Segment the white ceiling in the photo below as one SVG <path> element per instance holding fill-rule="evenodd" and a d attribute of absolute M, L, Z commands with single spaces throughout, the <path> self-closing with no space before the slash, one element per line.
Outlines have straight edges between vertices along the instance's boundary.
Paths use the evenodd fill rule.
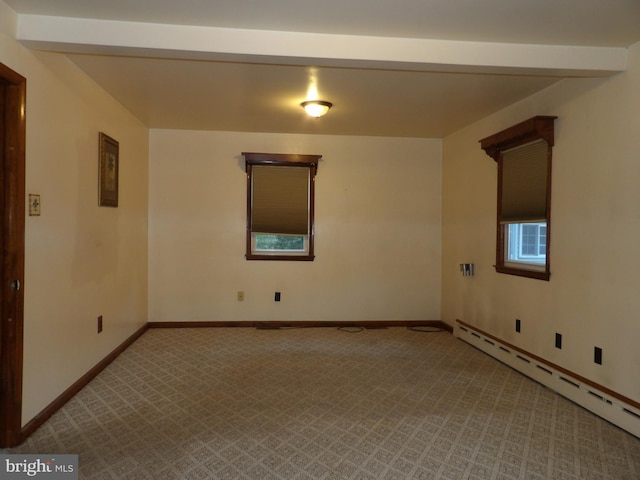
<path fill-rule="evenodd" d="M 150 127 L 271 132 L 440 137 L 534 93 L 567 76 L 608 76 L 624 69 L 626 48 L 640 40 L 640 0 L 323 0 L 180 0 L 111 0 L 105 3 L 82 0 L 4 0 L 18 15 L 18 39 L 29 47 L 64 52 L 83 70 Z M 309 86 L 314 85 L 320 98 L 335 103 L 326 117 L 317 120 L 306 117 L 298 103 L 310 97 Z"/>

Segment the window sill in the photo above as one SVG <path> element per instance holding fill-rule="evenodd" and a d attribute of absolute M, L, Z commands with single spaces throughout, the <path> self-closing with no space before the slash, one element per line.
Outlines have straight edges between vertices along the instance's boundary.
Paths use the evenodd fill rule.
<path fill-rule="evenodd" d="M 496 265 L 495 268 L 497 273 L 500 273 L 518 276 L 536 279 L 547 281 L 549 281 L 550 277 L 550 272 L 543 270 L 532 270 L 521 268 L 517 268 L 509 266 L 500 265 Z"/>
<path fill-rule="evenodd" d="M 246 260 L 266 260 L 289 261 L 313 261 L 315 257 L 314 255 L 293 255 L 271 254 L 246 254 Z"/>

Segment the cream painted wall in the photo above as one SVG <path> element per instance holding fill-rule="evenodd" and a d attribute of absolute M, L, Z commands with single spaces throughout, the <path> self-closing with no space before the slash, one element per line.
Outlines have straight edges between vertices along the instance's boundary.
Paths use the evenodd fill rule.
<path fill-rule="evenodd" d="M 27 193 L 42 194 L 43 216 L 26 218 L 24 424 L 147 321 L 344 320 L 409 320 L 442 319 L 453 325 L 456 317 L 640 402 L 638 377 L 640 325 L 635 309 L 640 261 L 633 253 L 640 230 L 640 166 L 636 136 L 640 128 L 640 44 L 630 48 L 629 71 L 608 79 L 569 79 L 441 140 L 258 134 L 154 130 L 150 131 L 60 55 L 34 52 L 16 43 L 14 13 L 0 0 L 0 61 L 28 79 L 27 134 Z M 496 164 L 480 150 L 478 140 L 536 114 L 557 115 L 552 201 L 552 277 L 550 283 L 499 274 L 494 272 Z M 317 176 L 316 257 L 314 262 L 248 262 L 244 260 L 245 180 L 240 151 L 318 153 L 324 156 Z M 104 131 L 121 142 L 120 208 L 97 208 L 97 131 Z M 457 269 L 461 262 L 475 262 L 477 276 L 464 279 Z M 592 362 L 594 344 L 604 349 L 604 365 L 598 366 Z M 564 349 L 553 348 L 554 332 L 564 335 Z M 96 316 L 105 317 L 105 332 L 96 335 Z M 523 320 L 523 332 L 514 333 L 514 318 Z M 275 290 L 284 292 L 281 304 L 272 302 Z M 239 289 L 245 292 L 245 302 L 235 300 Z"/>
<path fill-rule="evenodd" d="M 569 79 L 445 138 L 443 145 L 443 228 L 442 319 L 451 324 L 460 319 L 628 397 L 640 402 L 640 350 L 637 344 L 640 337 L 640 320 L 637 303 L 640 290 L 640 258 L 636 253 L 640 231 L 640 151 L 638 140 L 640 129 L 640 43 L 629 49 L 629 71 L 607 79 Z M 478 140 L 535 115 L 556 115 L 556 143 L 553 154 L 551 234 L 551 280 L 547 282 L 499 274 L 495 269 L 496 163 L 479 148 Z M 458 263 L 475 262 L 476 277 L 464 279 L 458 270 Z M 603 366 L 593 363 L 594 345 L 603 348 Z M 554 348 L 555 332 L 563 334 L 563 350 Z M 515 334 L 515 318 L 522 320 L 522 333 Z"/>
<path fill-rule="evenodd" d="M 337 321 L 377 320 L 431 320 L 440 318 L 440 282 L 441 140 L 393 138 L 150 130 L 149 321 L 257 321 L 280 320 Z M 245 261 L 246 178 L 242 151 L 323 154 L 316 181 L 316 259 L 312 262 Z M 274 291 L 282 291 L 282 302 L 273 301 Z M 237 291 L 245 291 L 245 301 L 239 302 L 236 298 Z"/>
<path fill-rule="evenodd" d="M 24 48 L 14 40 L 15 14 L 0 0 L 0 62 L 27 78 L 26 192 L 41 195 L 42 216 L 26 218 L 23 422 L 27 422 L 147 321 L 147 221 L 148 129 L 84 75 L 62 55 L 35 52 Z M 97 207 L 98 151 L 98 131 L 102 131 L 120 141 L 120 206 L 116 208 Z M 104 332 L 97 335 L 97 315 L 104 316 Z"/>

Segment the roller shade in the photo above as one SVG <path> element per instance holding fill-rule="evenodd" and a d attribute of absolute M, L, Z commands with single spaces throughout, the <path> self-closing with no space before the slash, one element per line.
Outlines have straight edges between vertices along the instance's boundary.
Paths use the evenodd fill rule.
<path fill-rule="evenodd" d="M 502 151 L 501 178 L 501 199 L 500 222 L 507 223 L 545 221 L 547 214 L 547 188 L 548 144 L 545 140 L 541 139 L 512 149 Z"/>
<path fill-rule="evenodd" d="M 252 205 L 251 230 L 255 233 L 290 234 L 307 235 L 309 227 L 309 167 L 261 166 L 253 165 L 252 170 Z"/>

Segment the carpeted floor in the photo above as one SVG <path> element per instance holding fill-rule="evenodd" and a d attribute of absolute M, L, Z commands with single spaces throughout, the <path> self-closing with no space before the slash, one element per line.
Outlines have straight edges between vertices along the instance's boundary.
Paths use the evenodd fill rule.
<path fill-rule="evenodd" d="M 244 328 L 150 329 L 22 445 L 6 453 L 79 453 L 81 479 L 259 479 L 264 480 L 327 479 L 456 479 L 493 480 L 503 479 L 640 480 L 640 440 L 601 419 L 444 332 L 436 333 L 399 328 L 361 330 L 322 328 L 259 330 Z"/>

